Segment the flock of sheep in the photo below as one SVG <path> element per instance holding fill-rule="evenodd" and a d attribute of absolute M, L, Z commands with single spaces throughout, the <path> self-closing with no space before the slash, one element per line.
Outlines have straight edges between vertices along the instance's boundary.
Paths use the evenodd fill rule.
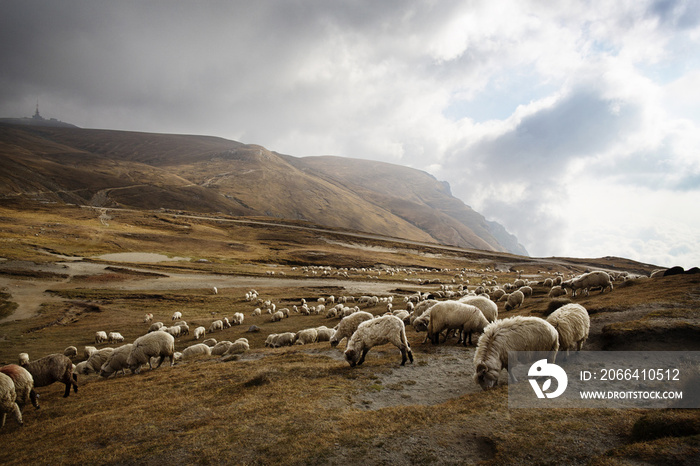
<path fill-rule="evenodd" d="M 380 298 L 375 296 L 319 298 L 316 304 L 311 306 L 304 300 L 291 311 L 303 315 L 324 313 L 327 318 L 341 318 L 333 328 L 321 326 L 268 336 L 264 346 L 275 347 L 328 341 L 331 347 L 337 347 L 342 340 L 346 340 L 344 356 L 351 367 L 362 364 L 371 347 L 391 343 L 401 351 L 401 365 L 415 360 L 406 335 L 406 326 L 411 326 L 418 332 L 427 331 L 426 341 L 438 344 L 457 331 L 461 345 L 472 344 L 471 334 L 480 333 L 474 357 L 475 380 L 485 390 L 496 386 L 501 369 L 508 369 L 508 351 L 544 352 L 553 358 L 558 351 L 580 350 L 588 336 L 590 322 L 587 311 L 580 304 L 567 303 L 545 318 L 519 316 L 498 319 L 498 302 L 505 302 L 504 309 L 509 311 L 522 305 L 526 297 L 532 295 L 532 289 L 523 279 L 500 287 L 492 280 L 485 280 L 472 291 L 462 283 L 457 290 L 443 284 L 440 290 L 432 293 L 418 293 L 404 298 L 406 309 L 393 310 L 393 297 Z M 38 409 L 38 397 L 33 389 L 58 382 L 65 384 L 64 398 L 69 396 L 71 388 L 77 393 L 77 374 L 97 373 L 106 378 L 128 369 L 136 375 L 146 363 L 151 369 L 158 368 L 167 357 L 171 366 L 178 360 L 203 355 L 219 355 L 224 360 L 233 359 L 250 348 L 248 340 L 242 337 L 233 342 L 209 338 L 176 352 L 174 338 L 189 334 L 189 327 L 178 310 L 172 316 L 173 325 L 169 327 L 160 322 L 153 323 L 153 314 L 146 314 L 144 322 L 150 324 L 148 333 L 118 348 L 85 347 L 84 355 L 86 360 L 74 366 L 70 358 L 78 355 L 77 347 L 70 346 L 61 354 L 55 354 L 30 362 L 27 353 L 21 353 L 19 365 L 11 364 L 0 368 L 0 416 L 4 427 L 6 414 L 12 414 L 21 426 L 22 422 L 21 410 L 29 400 Z M 608 273 L 597 271 L 564 281 L 562 276 L 545 280 L 543 284 L 552 288 L 548 296 L 556 296 L 556 289 L 571 290 L 572 296 L 598 288 L 613 290 L 612 279 Z M 271 322 L 289 317 L 290 309 L 276 309 L 275 303 L 260 298 L 254 289 L 246 293 L 245 299 L 258 305 L 251 315 L 269 314 Z M 231 319 L 225 318 L 211 322 L 208 334 L 244 323 L 244 314 L 236 313 Z M 95 343 L 125 341 L 120 333 L 98 331 L 95 336 Z M 386 304 L 386 312 L 379 316 L 360 310 L 360 305 L 374 306 Z M 207 331 L 203 325 L 193 331 L 194 340 L 205 338 Z M 248 331 L 259 331 L 260 327 L 252 326 Z"/>

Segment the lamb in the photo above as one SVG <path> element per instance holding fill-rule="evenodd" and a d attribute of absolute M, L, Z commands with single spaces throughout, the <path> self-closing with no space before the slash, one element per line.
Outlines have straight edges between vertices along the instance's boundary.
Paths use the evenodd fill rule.
<path fill-rule="evenodd" d="M 78 389 L 77 382 L 77 375 L 73 373 L 73 365 L 70 359 L 62 354 L 56 353 L 28 363 L 23 367 L 32 375 L 34 382 L 34 387 L 42 387 L 50 385 L 57 381 L 64 383 L 66 388 L 63 397 L 69 397 L 71 385 L 76 394 Z"/>
<path fill-rule="evenodd" d="M 151 357 L 160 357 L 156 368 L 160 367 L 164 359 L 168 356 L 171 367 L 174 363 L 174 337 L 168 333 L 162 332 L 153 332 L 140 337 L 134 341 L 132 350 L 127 359 L 127 363 L 134 374 L 138 374 L 141 369 L 141 365 L 148 363 L 150 368 L 153 369 L 151 361 Z"/>
<path fill-rule="evenodd" d="M 567 358 L 570 350 L 580 351 L 585 341 L 588 337 L 590 326 L 590 319 L 587 311 L 582 305 L 571 303 L 561 307 L 548 316 L 546 320 L 557 330 L 559 337 L 559 351 L 566 351 Z"/>
<path fill-rule="evenodd" d="M 0 372 L 10 377 L 14 384 L 16 395 L 15 401 L 21 410 L 26 404 L 29 400 L 35 408 L 39 410 L 38 395 L 34 389 L 34 383 L 33 378 L 29 372 L 24 368 L 18 365 L 11 364 L 0 368 Z"/>
<path fill-rule="evenodd" d="M 517 290 L 510 294 L 506 302 L 505 307 L 505 311 L 509 311 L 521 306 L 524 301 L 524 295 L 521 291 Z"/>
<path fill-rule="evenodd" d="M 573 279 L 565 281 L 561 285 L 563 289 L 570 288 L 572 291 L 572 296 L 576 296 L 578 290 L 583 290 L 587 296 L 591 288 L 601 287 L 601 295 L 609 287 L 611 292 L 613 289 L 613 285 L 609 274 L 602 271 L 594 271 L 582 275 Z"/>
<path fill-rule="evenodd" d="M 205 336 L 206 331 L 205 327 L 201 326 L 198 326 L 194 331 L 194 339 L 197 340 L 200 338 Z"/>
<path fill-rule="evenodd" d="M 110 332 L 108 335 L 108 341 L 111 343 L 119 342 L 123 342 L 124 341 L 124 337 L 118 332 Z"/>
<path fill-rule="evenodd" d="M 334 334 L 330 340 L 331 347 L 336 347 L 345 338 L 350 339 L 353 334 L 361 323 L 370 320 L 374 317 L 371 313 L 364 311 L 358 311 L 342 319 L 336 328 Z"/>
<path fill-rule="evenodd" d="M 318 331 L 314 328 L 310 328 L 308 329 L 303 329 L 296 333 L 294 341 L 294 344 L 301 345 L 315 343 L 317 340 L 318 335 Z"/>
<path fill-rule="evenodd" d="M 207 355 L 207 356 L 211 355 L 212 351 L 211 347 L 203 343 L 192 345 L 186 348 L 182 352 L 182 358 L 184 359 L 197 356 L 203 355 Z"/>
<path fill-rule="evenodd" d="M 405 326 L 402 320 L 395 316 L 391 315 L 387 315 L 365 321 L 360 324 L 350 338 L 344 353 L 345 358 L 352 368 L 363 363 L 368 352 L 372 347 L 389 343 L 394 344 L 401 351 L 402 359 L 401 366 L 405 365 L 406 360 L 409 359 L 413 364 L 413 355 L 405 334 Z"/>
<path fill-rule="evenodd" d="M 125 371 L 129 366 L 127 363 L 127 359 L 133 348 L 133 344 L 127 344 L 115 349 L 108 357 L 104 363 L 100 368 L 99 375 L 104 378 L 107 378 L 119 371 L 121 371 L 125 376 Z"/>
<path fill-rule="evenodd" d="M 460 341 L 465 347 L 467 344 L 467 335 L 471 346 L 471 336 L 472 332 L 482 332 L 489 323 L 480 310 L 474 306 L 456 301 L 446 301 L 434 305 L 430 310 L 430 319 L 427 330 L 428 336 L 431 340 L 433 344 L 438 344 L 440 333 L 445 330 L 456 329 L 461 331 Z"/>
<path fill-rule="evenodd" d="M 514 362 L 524 363 L 534 361 L 545 357 L 554 362 L 559 345 L 558 341 L 559 337 L 555 328 L 545 320 L 537 317 L 514 316 L 514 317 L 498 320 L 488 325 L 479 339 L 474 357 L 475 375 L 475 380 L 484 391 L 497 386 L 499 374 L 502 369 L 508 369 L 508 351 L 526 351 L 533 352 L 531 361 L 519 360 Z M 509 380 L 513 383 L 517 381 L 509 370 Z"/>
<path fill-rule="evenodd" d="M 95 334 L 95 344 L 98 344 L 107 341 L 107 335 L 105 331 L 97 331 Z"/>
<path fill-rule="evenodd" d="M 16 401 L 16 389 L 13 381 L 10 376 L 0 372 L 0 428 L 4 427 L 7 413 L 12 413 L 20 426 L 23 425 L 22 415 L 19 407 Z"/>
<path fill-rule="evenodd" d="M 210 326 L 209 333 L 213 333 L 216 330 L 223 330 L 224 327 L 223 322 L 222 320 L 215 320 L 217 321 L 213 321 Z"/>
<path fill-rule="evenodd" d="M 499 300 L 502 296 L 506 294 L 505 290 L 498 288 L 491 293 L 491 299 L 495 302 Z"/>
<path fill-rule="evenodd" d="M 172 318 L 173 321 L 178 320 L 180 320 L 182 317 L 182 313 L 179 311 L 177 311 L 173 313 Z"/>
<path fill-rule="evenodd" d="M 244 314 L 239 312 L 235 313 L 231 320 L 231 324 L 234 325 L 240 325 L 243 323 L 244 319 Z"/>
<path fill-rule="evenodd" d="M 458 302 L 474 306 L 480 310 L 486 319 L 490 322 L 497 320 L 498 316 L 498 308 L 497 304 L 490 299 L 482 296 L 465 296 L 467 297 L 460 298 Z"/>
<path fill-rule="evenodd" d="M 261 315 L 262 312 L 260 308 L 256 308 L 251 314 L 251 316 L 257 316 Z"/>
<path fill-rule="evenodd" d="M 78 352 L 77 348 L 74 346 L 69 346 L 64 350 L 63 354 L 68 357 L 71 358 L 77 356 Z"/>

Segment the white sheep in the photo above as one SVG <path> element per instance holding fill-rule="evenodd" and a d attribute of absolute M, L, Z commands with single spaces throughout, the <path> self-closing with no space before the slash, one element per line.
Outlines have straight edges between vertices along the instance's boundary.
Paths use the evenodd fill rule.
<path fill-rule="evenodd" d="M 201 326 L 198 327 L 194 329 L 194 338 L 195 340 L 199 340 L 199 338 L 201 338 L 205 336 L 206 331 L 205 327 Z"/>
<path fill-rule="evenodd" d="M 250 348 L 248 340 L 245 338 L 240 338 L 233 343 L 224 354 L 224 360 L 228 360 L 229 356 L 240 354 L 249 350 Z"/>
<path fill-rule="evenodd" d="M 214 338 L 209 338 L 205 340 L 204 339 L 203 343 L 211 347 L 215 346 L 217 342 L 218 341 Z"/>
<path fill-rule="evenodd" d="M 37 409 L 39 409 L 38 396 L 34 389 L 34 383 L 32 375 L 24 368 L 15 364 L 11 364 L 0 368 L 0 372 L 10 377 L 14 384 L 16 394 L 16 398 L 15 402 L 22 410 L 28 401 Z"/>
<path fill-rule="evenodd" d="M 284 314 L 280 311 L 275 311 L 277 312 L 273 313 L 270 319 L 270 322 L 276 322 L 280 321 L 284 318 Z"/>
<path fill-rule="evenodd" d="M 559 335 L 559 351 L 566 351 L 566 357 L 570 350 L 580 351 L 585 341 L 588 337 L 590 326 L 590 318 L 586 309 L 579 304 L 569 303 L 561 307 L 548 316 L 546 320 L 556 329 Z"/>
<path fill-rule="evenodd" d="M 148 331 L 149 333 L 152 332 L 160 330 L 164 325 L 163 322 L 156 322 L 151 324 Z"/>
<path fill-rule="evenodd" d="M 127 344 L 117 348 L 109 355 L 107 359 L 100 368 L 99 375 L 102 377 L 107 378 L 119 371 L 121 371 L 124 375 L 126 374 L 125 370 L 129 367 L 127 360 L 133 348 L 133 344 Z"/>
<path fill-rule="evenodd" d="M 486 319 L 490 322 L 497 320 L 498 316 L 498 308 L 497 304 L 490 299 L 483 296 L 464 296 L 457 301 L 474 306 L 480 310 Z"/>
<path fill-rule="evenodd" d="M 525 297 L 531 297 L 533 292 L 533 289 L 529 286 L 526 285 L 519 288 L 519 291 L 521 291 Z"/>
<path fill-rule="evenodd" d="M 31 374 L 34 381 L 34 387 L 42 387 L 50 385 L 57 381 L 65 384 L 64 397 L 69 397 L 71 385 L 76 394 L 78 389 L 77 382 L 77 375 L 73 374 L 73 365 L 70 359 L 62 354 L 56 353 L 34 361 L 31 361 L 23 367 Z"/>
<path fill-rule="evenodd" d="M 436 304 L 430 308 L 430 319 L 427 330 L 429 339 L 435 344 L 439 344 L 439 336 L 442 331 L 454 329 L 461 331 L 460 342 L 466 346 L 468 336 L 470 346 L 472 344 L 471 339 L 472 332 L 482 332 L 489 323 L 480 310 L 474 306 L 456 301 L 444 301 Z"/>
<path fill-rule="evenodd" d="M 307 328 L 309 329 L 304 329 L 297 332 L 295 336 L 294 344 L 299 345 L 303 345 L 317 342 L 318 332 L 315 328 Z"/>
<path fill-rule="evenodd" d="M 231 341 L 225 340 L 223 341 L 219 341 L 215 346 L 211 348 L 211 355 L 221 355 L 225 353 L 233 343 Z"/>
<path fill-rule="evenodd" d="M 145 314 L 143 322 L 145 323 L 149 323 L 152 322 L 153 318 L 153 314 L 152 313 L 148 313 L 146 314 Z"/>
<path fill-rule="evenodd" d="M 545 320 L 537 317 L 514 316 L 514 317 L 498 320 L 488 325 L 479 339 L 474 357 L 475 375 L 476 382 L 485 390 L 495 387 L 498 382 L 499 373 L 503 369 L 509 369 L 508 351 L 532 352 L 530 360 L 511 361 L 524 363 L 534 361 L 546 357 L 550 362 L 554 362 L 559 345 L 558 340 L 558 334 L 555 328 Z M 516 382 L 514 375 L 509 370 L 509 378 L 510 382 Z"/>
<path fill-rule="evenodd" d="M 296 334 L 291 332 L 285 332 L 280 334 L 275 335 L 271 342 L 271 346 L 275 348 L 286 346 L 291 346 L 294 342 L 294 338 Z"/>
<path fill-rule="evenodd" d="M 185 359 L 197 356 L 206 355 L 208 356 L 212 354 L 212 350 L 211 347 L 203 343 L 192 345 L 184 349 L 181 354 L 182 359 Z"/>
<path fill-rule="evenodd" d="M 108 335 L 108 342 L 113 343 L 119 343 L 124 341 L 124 337 L 118 332 L 110 332 Z"/>
<path fill-rule="evenodd" d="M 22 415 L 19 407 L 16 402 L 16 389 L 13 380 L 7 375 L 3 373 L 0 373 L 0 428 L 4 427 L 6 419 L 6 414 L 9 413 L 13 414 L 15 419 L 21 427 L 23 424 Z"/>
<path fill-rule="evenodd" d="M 68 357 L 71 358 L 77 356 L 78 352 L 77 348 L 74 346 L 69 346 L 64 350 L 63 354 Z"/>
<path fill-rule="evenodd" d="M 98 344 L 107 341 L 107 333 L 104 331 L 97 331 L 95 334 L 95 344 Z"/>
<path fill-rule="evenodd" d="M 256 308 L 251 314 L 251 316 L 260 316 L 262 312 L 260 308 Z"/>
<path fill-rule="evenodd" d="M 224 329 L 224 325 L 222 320 L 216 320 L 212 322 L 210 326 L 209 333 L 214 333 L 215 330 L 222 330 Z"/>
<path fill-rule="evenodd" d="M 233 315 L 233 316 L 231 320 L 231 324 L 234 325 L 242 325 L 244 321 L 244 314 L 239 312 L 238 312 Z"/>
<path fill-rule="evenodd" d="M 572 290 L 572 296 L 576 296 L 578 290 L 582 290 L 587 296 L 591 288 L 601 287 L 601 295 L 609 287 L 611 292 L 613 289 L 613 285 L 609 274 L 602 271 L 594 271 L 582 275 L 573 279 L 561 283 L 563 290 L 568 288 Z"/>
<path fill-rule="evenodd" d="M 178 326 L 173 326 L 171 327 L 164 327 L 160 329 L 175 337 L 180 337 L 182 332 L 182 327 Z"/>
<path fill-rule="evenodd" d="M 345 338 L 350 339 L 358 327 L 361 323 L 370 320 L 374 317 L 371 313 L 364 311 L 358 311 L 342 319 L 336 328 L 333 336 L 330 340 L 331 347 L 336 347 Z"/>
<path fill-rule="evenodd" d="M 168 333 L 162 332 L 153 332 L 140 337 L 134 341 L 132 350 L 127 359 L 127 363 L 134 374 L 139 374 L 142 365 L 148 363 L 150 368 L 153 369 L 151 361 L 151 357 L 160 357 L 156 368 L 160 366 L 165 358 L 169 358 L 171 367 L 174 363 L 174 337 Z"/>
<path fill-rule="evenodd" d="M 402 359 L 401 365 L 405 365 L 406 360 L 409 359 L 413 364 L 413 358 L 412 351 L 408 343 L 405 332 L 405 326 L 402 320 L 395 316 L 391 315 L 386 315 L 362 322 L 349 340 L 347 347 L 344 353 L 345 358 L 351 367 L 362 364 L 368 351 L 375 346 L 391 343 L 395 345 L 401 351 Z"/>
<path fill-rule="evenodd" d="M 317 332 L 317 340 L 315 341 L 319 342 L 330 341 L 334 335 L 335 334 L 335 330 L 327 327 L 325 326 L 320 326 L 316 328 Z"/>
<path fill-rule="evenodd" d="M 505 311 L 509 311 L 521 306 L 524 301 L 524 295 L 521 291 L 517 290 L 510 294 L 506 302 L 505 307 Z"/>
<path fill-rule="evenodd" d="M 24 366 L 29 363 L 29 358 L 28 353 L 22 352 L 24 353 L 20 353 L 18 359 L 19 362 L 17 363 L 21 366 Z"/>
<path fill-rule="evenodd" d="M 565 289 L 564 289 L 559 285 L 554 285 L 550 290 L 549 294 L 548 292 L 548 297 L 553 298 L 568 294 L 567 293 Z"/>
<path fill-rule="evenodd" d="M 273 343 L 278 335 L 279 334 L 269 334 L 264 344 L 265 347 L 273 347 Z"/>
<path fill-rule="evenodd" d="M 108 348 L 103 348 L 92 353 L 89 358 L 88 358 L 81 374 L 86 375 L 91 372 L 99 373 L 103 364 L 108 360 L 114 349 L 110 347 L 106 347 Z"/>
<path fill-rule="evenodd" d="M 173 321 L 178 320 L 182 318 L 182 313 L 179 311 L 175 311 L 172 316 L 171 318 Z"/>
<path fill-rule="evenodd" d="M 184 321 L 177 321 L 174 326 L 180 327 L 181 331 L 180 332 L 180 336 L 188 335 L 189 333 L 189 325 Z"/>

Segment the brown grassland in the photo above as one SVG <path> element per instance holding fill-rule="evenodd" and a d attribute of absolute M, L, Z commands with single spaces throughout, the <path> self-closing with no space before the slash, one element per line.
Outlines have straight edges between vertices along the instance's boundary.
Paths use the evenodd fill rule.
<path fill-rule="evenodd" d="M 472 379 L 474 346 L 463 348 L 452 339 L 437 346 L 422 343 L 425 335 L 406 328 L 416 361 L 401 368 L 399 351 L 391 345 L 373 348 L 363 366 L 350 368 L 341 355 L 345 342 L 333 350 L 327 342 L 273 349 L 263 347 L 267 335 L 323 325 L 335 326 L 339 320 L 296 314 L 273 324 L 268 315 L 250 316 L 257 304 L 244 300 L 245 293 L 253 288 L 280 308 L 327 296 L 394 295 L 394 309 L 404 308 L 403 295 L 440 290 L 440 283 L 452 284 L 459 269 L 474 288 L 484 273 L 506 283 L 521 275 L 539 281 L 555 272 L 570 274 L 596 268 L 647 274 L 655 267 L 618 258 L 582 259 L 551 258 L 541 259 L 413 243 L 324 229 L 301 223 L 274 226 L 268 219 L 230 219 L 159 212 L 95 209 L 53 205 L 35 206 L 0 204 L 0 365 L 16 362 L 20 351 L 35 359 L 76 345 L 81 361 L 83 347 L 93 344 L 95 330 L 120 331 L 128 343 L 148 331 L 142 317 L 149 312 L 169 326 L 171 313 L 179 309 L 191 328 L 242 311 L 245 323 L 211 335 L 219 341 L 248 337 L 251 350 L 228 363 L 215 356 L 191 359 L 136 375 L 79 376 L 79 392 L 62 399 L 63 386 L 39 387 L 41 410 L 25 407 L 23 428 L 9 418 L 0 432 L 1 464 L 514 464 L 697 464 L 700 457 L 700 415 L 697 410 L 593 409 L 509 409 L 506 384 L 484 393 Z M 573 298 L 591 314 L 591 335 L 583 350 L 700 350 L 700 274 L 616 282 L 613 292 Z M 98 259 L 99 255 L 120 252 L 151 252 L 190 260 L 154 263 L 119 263 Z M 544 315 L 548 305 L 547 288 L 535 284 L 533 296 L 515 311 L 505 312 L 499 302 L 499 315 Z M 325 275 L 313 265 L 349 270 L 348 277 Z M 192 334 L 176 339 L 177 352 L 194 343 Z M 11 317 L 24 305 L 36 308 L 22 319 Z M 362 308 L 377 315 L 386 312 L 386 304 Z M 261 332 L 247 333 L 250 324 L 260 326 Z"/>

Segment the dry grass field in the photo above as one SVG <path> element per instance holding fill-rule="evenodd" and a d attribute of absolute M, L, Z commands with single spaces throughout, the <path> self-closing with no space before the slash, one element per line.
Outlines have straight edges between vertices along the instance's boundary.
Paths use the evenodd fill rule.
<path fill-rule="evenodd" d="M 270 315 L 250 316 L 257 303 L 244 300 L 246 291 L 254 289 L 282 309 L 330 296 L 394 296 L 394 309 L 404 308 L 403 297 L 417 292 L 438 292 L 440 285 L 468 279 L 472 290 L 484 274 L 498 277 L 498 283 L 512 282 L 519 275 L 538 282 L 556 272 L 568 274 L 599 268 L 647 275 L 655 267 L 618 258 L 590 259 L 540 259 L 403 242 L 312 227 L 307 224 L 271 225 L 268 219 L 232 219 L 196 217 L 172 213 L 43 206 L 18 206 L 7 203 L 0 207 L 0 365 L 16 363 L 18 352 L 28 352 L 32 360 L 76 345 L 80 351 L 93 344 L 95 330 L 120 331 L 128 343 L 148 331 L 142 317 L 149 312 L 168 325 L 173 311 L 181 311 L 191 329 L 239 311 L 245 314 L 245 323 L 210 335 L 220 341 L 248 337 L 252 349 L 227 363 L 217 356 L 195 358 L 135 375 L 79 376 L 79 391 L 63 399 L 63 386 L 39 387 L 41 410 L 25 407 L 23 428 L 10 419 L 0 431 L 3 464 L 494 464 L 698 464 L 700 453 L 700 414 L 695 410 L 592 409 L 509 409 L 505 384 L 484 393 L 473 380 L 473 346 L 465 348 L 450 340 L 437 346 L 422 343 L 425 335 L 406 328 L 416 361 L 401 367 L 399 350 L 390 345 L 371 349 L 364 365 L 352 369 L 343 359 L 344 342 L 334 349 L 327 342 L 273 349 L 263 346 L 268 334 L 339 323 L 322 315 L 303 316 L 293 312 L 280 322 L 270 322 Z M 583 350 L 700 350 L 700 274 L 616 282 L 613 292 L 576 298 L 591 314 L 591 335 Z M 535 284 L 533 296 L 515 311 L 505 312 L 499 302 L 499 316 L 544 314 L 548 306 L 547 288 Z M 99 258 L 102 254 L 139 252 L 186 259 L 153 263 L 112 261 Z M 177 352 L 196 342 L 192 334 L 176 339 Z M 385 303 L 361 308 L 377 315 L 386 312 Z M 257 333 L 246 332 L 252 324 L 261 328 Z"/>

